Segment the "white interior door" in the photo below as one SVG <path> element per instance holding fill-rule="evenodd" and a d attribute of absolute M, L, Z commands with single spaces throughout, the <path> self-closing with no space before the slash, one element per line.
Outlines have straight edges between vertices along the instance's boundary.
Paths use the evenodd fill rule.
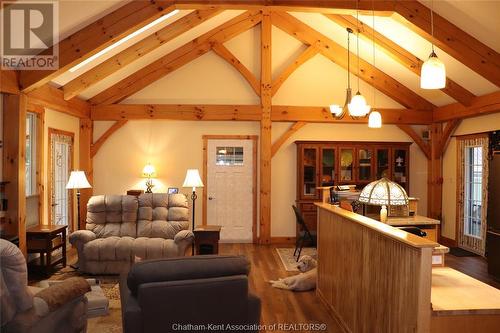
<path fill-rule="evenodd" d="M 253 208 L 253 179 L 254 175 L 253 168 L 253 140 L 209 139 L 207 143 L 207 182 L 206 186 L 207 196 L 207 224 L 222 225 L 221 236 L 221 242 L 252 242 Z"/>

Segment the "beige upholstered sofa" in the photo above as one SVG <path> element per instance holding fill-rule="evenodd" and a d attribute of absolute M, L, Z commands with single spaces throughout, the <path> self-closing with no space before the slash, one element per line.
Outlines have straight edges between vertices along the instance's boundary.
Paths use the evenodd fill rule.
<path fill-rule="evenodd" d="M 189 229 L 189 212 L 187 198 L 182 194 L 149 193 L 143 194 L 138 197 L 125 195 L 105 195 L 91 197 L 87 205 L 87 212 L 86 229 L 73 232 L 69 237 L 70 243 L 77 248 L 78 256 L 78 267 L 80 271 L 93 274 L 119 274 L 128 270 L 137 257 L 144 259 L 153 259 L 183 256 L 187 248 L 193 243 L 194 235 Z"/>

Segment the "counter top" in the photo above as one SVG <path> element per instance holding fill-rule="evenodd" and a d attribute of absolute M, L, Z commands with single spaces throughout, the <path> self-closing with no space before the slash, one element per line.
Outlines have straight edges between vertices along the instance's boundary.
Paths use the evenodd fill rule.
<path fill-rule="evenodd" d="M 427 217 L 426 216 L 414 215 L 415 216 L 403 217 L 388 217 L 386 224 L 388 224 L 394 226 L 417 225 L 439 225 L 441 221 Z"/>
<path fill-rule="evenodd" d="M 418 248 L 434 248 L 439 246 L 439 244 L 429 240 L 406 232 L 386 224 L 361 215 L 357 214 L 327 203 L 315 203 L 316 206 L 326 210 L 369 228 L 379 232 L 380 233 L 396 240 Z"/>
<path fill-rule="evenodd" d="M 486 284 L 458 271 L 452 269 L 448 267 L 436 267 L 432 269 L 432 278 L 431 299 L 433 315 L 447 315 L 482 314 L 500 314 L 500 290 Z"/>

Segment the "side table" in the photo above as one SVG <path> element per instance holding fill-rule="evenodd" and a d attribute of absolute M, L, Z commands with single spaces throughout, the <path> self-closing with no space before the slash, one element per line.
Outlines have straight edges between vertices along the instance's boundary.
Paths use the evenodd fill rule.
<path fill-rule="evenodd" d="M 195 254 L 198 255 L 214 254 L 218 254 L 218 245 L 220 237 L 220 231 L 223 226 L 211 225 L 202 225 L 200 226 L 196 226 L 193 232 L 195 236 Z"/>
<path fill-rule="evenodd" d="M 32 267 L 41 269 L 45 274 L 49 274 L 49 270 L 60 263 L 65 267 L 66 265 L 66 232 L 67 226 L 63 225 L 40 225 L 27 229 L 26 233 L 27 243 L 27 253 L 39 253 L 41 257 L 29 265 Z M 62 247 L 61 255 L 53 256 L 53 252 Z"/>

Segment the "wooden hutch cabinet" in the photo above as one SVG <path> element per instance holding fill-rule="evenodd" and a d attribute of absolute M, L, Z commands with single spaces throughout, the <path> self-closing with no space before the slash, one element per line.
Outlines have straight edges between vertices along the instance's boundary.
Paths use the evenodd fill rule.
<path fill-rule="evenodd" d="M 322 193 L 315 188 L 336 185 L 356 185 L 356 189 L 361 189 L 370 182 L 383 177 L 388 178 L 400 184 L 408 193 L 409 187 L 409 152 L 410 142 L 363 142 L 341 141 L 296 141 L 297 149 L 297 193 L 296 200 L 297 206 L 303 214 L 306 224 L 310 230 L 316 230 L 316 208 L 313 204 L 322 200 Z"/>

